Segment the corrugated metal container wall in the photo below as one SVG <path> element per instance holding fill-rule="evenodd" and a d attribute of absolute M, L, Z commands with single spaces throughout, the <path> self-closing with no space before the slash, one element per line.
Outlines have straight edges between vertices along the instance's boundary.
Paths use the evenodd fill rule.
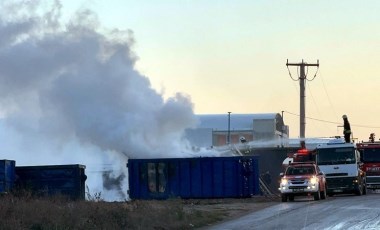
<path fill-rule="evenodd" d="M 154 159 L 128 159 L 129 185 L 129 195 L 131 199 L 165 199 L 173 197 L 190 198 L 238 198 L 249 197 L 259 194 L 259 169 L 257 156 L 238 156 L 234 157 L 215 157 L 193 158 L 176 158 Z"/>
<path fill-rule="evenodd" d="M 13 188 L 15 180 L 15 161 L 13 160 L 0 160 L 0 193 L 9 192 Z"/>
<path fill-rule="evenodd" d="M 55 165 L 33 166 L 26 166 L 16 167 L 16 178 L 17 176 L 16 184 L 17 188 L 31 190 L 39 195 L 54 195 L 59 194 L 68 196 L 73 199 L 85 199 L 85 180 L 88 178 L 85 174 L 85 165 Z"/>

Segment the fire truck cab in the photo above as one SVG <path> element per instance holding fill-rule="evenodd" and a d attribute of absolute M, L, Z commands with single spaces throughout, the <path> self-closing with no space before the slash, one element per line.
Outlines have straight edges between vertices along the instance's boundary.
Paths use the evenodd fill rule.
<path fill-rule="evenodd" d="M 366 174 L 366 178 L 367 188 L 373 190 L 380 189 L 380 142 L 378 141 L 374 141 L 374 138 L 368 142 L 357 143 L 357 147 L 360 153 L 360 157 L 362 162 L 361 168 Z"/>
<path fill-rule="evenodd" d="M 326 144 L 321 144 L 316 147 L 316 162 L 320 169 L 325 173 L 327 182 L 327 194 L 331 195 L 339 193 L 354 193 L 357 195 L 362 195 L 366 194 L 366 183 L 365 172 L 359 167 L 363 164 L 360 161 L 360 154 L 355 143 L 347 143 L 341 139 L 335 139 Z"/>

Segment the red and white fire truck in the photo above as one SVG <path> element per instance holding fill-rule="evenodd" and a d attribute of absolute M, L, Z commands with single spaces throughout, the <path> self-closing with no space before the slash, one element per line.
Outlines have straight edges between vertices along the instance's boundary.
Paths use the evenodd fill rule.
<path fill-rule="evenodd" d="M 359 150 L 362 164 L 361 168 L 365 173 L 366 171 L 366 178 L 367 188 L 373 190 L 380 189 L 380 141 L 375 141 L 375 134 L 371 133 L 370 137 L 368 142 L 365 142 L 357 143 L 357 149 Z"/>

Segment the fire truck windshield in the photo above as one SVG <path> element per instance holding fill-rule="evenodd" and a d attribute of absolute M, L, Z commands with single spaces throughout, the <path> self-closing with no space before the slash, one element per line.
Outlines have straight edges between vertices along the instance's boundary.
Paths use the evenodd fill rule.
<path fill-rule="evenodd" d="M 365 163 L 371 163 L 380 162 L 380 149 L 374 148 L 370 148 L 366 149 L 362 149 L 362 161 Z"/>
<path fill-rule="evenodd" d="M 343 164 L 351 164 L 356 162 L 354 148 L 328 148 L 324 149 L 318 149 L 316 157 L 318 164 L 318 165 L 322 165 Z"/>

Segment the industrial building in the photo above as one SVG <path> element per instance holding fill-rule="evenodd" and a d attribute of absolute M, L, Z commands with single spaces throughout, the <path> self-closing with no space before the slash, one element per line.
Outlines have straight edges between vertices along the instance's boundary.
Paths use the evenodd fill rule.
<path fill-rule="evenodd" d="M 289 130 L 288 126 L 284 124 L 283 117 L 278 113 L 248 114 L 238 114 L 229 113 L 225 114 L 209 114 L 197 115 L 198 121 L 198 126 L 193 129 L 188 129 L 186 132 L 186 136 L 192 145 L 198 147 L 202 147 L 221 146 L 229 144 L 234 144 L 243 142 L 260 141 L 275 141 L 276 145 L 280 145 L 283 146 L 284 140 L 288 140 Z"/>

